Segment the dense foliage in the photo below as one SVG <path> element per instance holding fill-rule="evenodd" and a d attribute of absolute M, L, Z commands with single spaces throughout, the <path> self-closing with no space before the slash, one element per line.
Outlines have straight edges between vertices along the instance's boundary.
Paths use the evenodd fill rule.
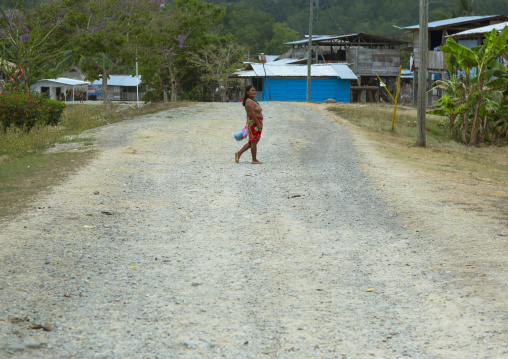
<path fill-rule="evenodd" d="M 236 43 L 250 47 L 251 53 L 262 52 L 276 54 L 287 48 L 270 49 L 270 43 L 276 36 L 280 36 L 280 27 L 285 26 L 292 31 L 296 31 L 297 37 L 302 37 L 308 33 L 309 0 L 201 0 L 205 2 L 215 4 L 227 10 L 221 22 L 223 35 L 231 33 Z M 401 27 L 415 25 L 419 23 L 419 0 L 393 0 L 313 0 L 314 6 L 313 34 L 342 34 L 362 32 L 387 36 L 399 39 L 403 36 L 403 31 L 394 26 Z M 508 2 L 496 0 L 484 0 L 480 2 L 468 0 L 447 0 L 445 1 L 430 1 L 429 8 L 429 21 L 467 15 L 508 15 Z M 41 2 L 38 0 L 3 0 L 5 9 L 14 7 L 17 3 L 30 6 Z M 167 8 L 179 1 L 165 0 Z M 290 41 L 294 39 L 294 33 L 291 32 L 289 37 Z M 274 28 L 275 24 L 281 24 L 277 32 Z"/>
<path fill-rule="evenodd" d="M 206 70 L 189 61 L 191 54 L 197 54 L 215 38 L 212 28 L 224 14 L 224 10 L 215 5 L 197 0 L 175 0 L 172 7 L 166 6 L 154 16 L 150 24 L 149 31 L 144 32 L 139 38 L 139 45 L 138 58 L 142 65 L 140 71 L 144 82 L 163 95 L 164 103 L 168 98 L 168 92 L 170 91 L 172 101 L 177 101 L 177 93 L 184 93 L 190 91 L 200 80 L 200 73 Z"/>
<path fill-rule="evenodd" d="M 446 93 L 436 105 L 441 108 L 431 113 L 448 117 L 451 137 L 455 137 L 456 129 L 460 130 L 460 138 L 463 142 L 475 145 L 492 137 L 508 137 L 508 69 L 499 58 L 508 58 L 508 28 L 504 28 L 498 36 L 496 29 L 487 34 L 483 44 L 470 49 L 459 44 L 449 37 L 445 46 L 441 46 L 441 51 L 450 54 L 446 58 L 450 80 L 440 82 L 439 86 L 443 88 Z"/>
<path fill-rule="evenodd" d="M 331 35 L 363 32 L 401 39 L 402 31 L 392 25 L 401 27 L 419 24 L 419 0 L 414 0 L 314 0 L 314 15 L 313 34 Z M 233 36 L 245 40 L 239 28 L 243 28 L 253 37 L 257 37 L 256 41 L 266 44 L 270 41 L 270 34 L 265 34 L 271 27 L 269 23 L 285 23 L 292 29 L 298 31 L 300 37 L 308 33 L 309 0 L 203 0 L 209 2 L 216 3 L 228 9 L 234 18 L 224 20 L 225 25 L 224 30 L 231 32 Z M 445 12 L 448 18 L 462 15 L 461 4 L 464 0 L 449 0 L 443 1 L 430 2 L 429 7 L 430 16 L 429 21 L 440 20 Z M 508 15 L 508 2 L 496 0 L 471 1 L 465 0 L 470 6 L 472 2 L 472 13 L 476 15 Z M 238 22 L 236 26 L 230 27 L 231 22 Z M 246 12 L 249 7 L 253 9 Z M 249 29 L 255 29 L 254 33 Z M 236 12 L 232 8 L 238 9 Z"/>
<path fill-rule="evenodd" d="M 24 8 L 8 9 L 1 12 L 0 17 L 0 40 L 2 44 L 2 53 L 6 59 L 12 62 L 15 66 L 2 66 L 3 71 L 16 85 L 30 85 L 36 82 L 41 77 L 51 77 L 64 70 L 60 65 L 66 54 L 65 50 L 69 32 L 68 10 L 61 8 L 57 2 L 43 3 L 43 4 L 34 8 Z"/>
<path fill-rule="evenodd" d="M 57 125 L 66 104 L 59 101 L 48 100 L 45 95 L 29 90 L 25 87 L 12 87 L 4 90 L 0 95 L 0 129 L 6 131 L 11 125 L 21 129 L 28 131 L 35 126 L 39 124 L 50 125 Z"/>

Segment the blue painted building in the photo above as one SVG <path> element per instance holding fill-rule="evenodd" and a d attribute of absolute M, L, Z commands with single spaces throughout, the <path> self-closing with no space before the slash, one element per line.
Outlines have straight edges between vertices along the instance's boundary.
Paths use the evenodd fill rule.
<path fill-rule="evenodd" d="M 256 99 L 262 101 L 306 101 L 307 97 L 307 75 L 308 69 L 307 65 L 293 65 L 286 63 L 279 64 L 278 61 L 265 64 L 250 64 L 246 70 L 236 72 L 230 77 L 247 78 L 248 82 L 254 84 L 258 91 Z M 311 65 L 311 83 L 310 100 L 314 102 L 322 102 L 330 98 L 334 99 L 338 102 L 351 102 L 351 80 L 356 80 L 357 77 L 347 65 L 343 63 L 336 63 L 332 64 L 321 64 Z"/>

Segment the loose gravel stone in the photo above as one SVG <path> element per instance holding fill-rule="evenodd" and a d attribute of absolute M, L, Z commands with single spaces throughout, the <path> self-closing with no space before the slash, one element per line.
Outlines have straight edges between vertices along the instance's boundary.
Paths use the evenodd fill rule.
<path fill-rule="evenodd" d="M 9 344 L 5 346 L 5 350 L 8 352 L 20 352 L 25 350 L 25 346 L 21 344 Z"/>
<path fill-rule="evenodd" d="M 467 281 L 461 273 L 445 265 L 453 259 L 438 246 L 442 239 L 407 224 L 405 217 L 380 195 L 377 187 L 362 170 L 362 157 L 355 151 L 349 131 L 309 105 L 272 102 L 262 104 L 266 123 L 257 154 L 263 165 L 251 165 L 248 151 L 236 165 L 233 154 L 246 142 L 236 142 L 232 135 L 244 125 L 244 108 L 236 103 L 197 104 L 114 124 L 86 133 L 98 139 L 98 159 L 34 203 L 35 208 L 51 207 L 51 211 L 30 210 L 0 229 L 0 357 L 50 358 L 355 358 L 368 357 L 391 358 L 500 358 L 507 355 L 506 307 L 478 297 L 465 295 Z M 24 342 L 41 343 L 41 350 L 16 349 L 17 330 Z M 29 330 L 31 323 L 40 323 L 53 331 Z"/>

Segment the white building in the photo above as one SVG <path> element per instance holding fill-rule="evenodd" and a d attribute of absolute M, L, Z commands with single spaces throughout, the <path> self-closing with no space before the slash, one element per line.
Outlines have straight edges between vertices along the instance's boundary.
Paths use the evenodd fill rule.
<path fill-rule="evenodd" d="M 32 89 L 38 92 L 42 93 L 49 92 L 50 96 L 50 99 L 57 100 L 63 100 L 70 101 L 79 100 L 79 94 L 84 94 L 84 98 L 86 98 L 87 87 L 89 83 L 84 81 L 67 78 L 57 78 L 55 79 L 43 79 L 39 80 L 36 84 L 32 85 Z"/>

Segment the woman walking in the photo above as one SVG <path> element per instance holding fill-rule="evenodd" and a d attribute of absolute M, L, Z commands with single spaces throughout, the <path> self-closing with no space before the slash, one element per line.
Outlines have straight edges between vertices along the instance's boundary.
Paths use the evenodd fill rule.
<path fill-rule="evenodd" d="M 252 85 L 248 85 L 245 90 L 243 104 L 245 108 L 247 116 L 247 123 L 246 125 L 249 139 L 247 144 L 244 145 L 240 151 L 235 153 L 235 162 L 238 163 L 242 154 L 250 148 L 252 156 L 252 164 L 259 164 L 263 163 L 257 160 L 257 145 L 260 139 L 263 127 L 263 120 L 262 109 L 256 100 L 254 100 L 257 92 L 256 88 Z"/>

